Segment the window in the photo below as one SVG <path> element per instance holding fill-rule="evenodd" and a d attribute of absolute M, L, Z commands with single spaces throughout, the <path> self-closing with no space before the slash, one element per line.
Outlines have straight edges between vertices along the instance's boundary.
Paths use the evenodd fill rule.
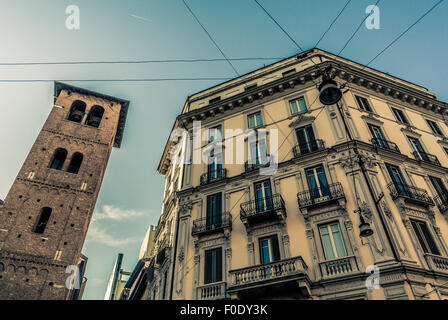
<path fill-rule="evenodd" d="M 326 225 L 319 227 L 320 235 L 324 252 L 325 259 L 328 260 L 339 258 L 347 256 L 347 252 L 344 243 L 342 235 L 340 230 L 339 223 L 334 223 Z"/>
<path fill-rule="evenodd" d="M 250 159 L 249 163 L 257 165 L 263 165 L 267 164 L 268 160 L 267 155 L 267 151 L 266 140 L 263 139 L 259 140 L 258 139 L 254 142 L 251 142 L 249 148 L 250 146 Z"/>
<path fill-rule="evenodd" d="M 368 98 L 362 97 L 355 95 L 355 98 L 360 109 L 365 110 L 363 111 L 373 112 L 373 111 L 367 99 Z"/>
<path fill-rule="evenodd" d="M 307 125 L 307 126 L 296 128 L 296 135 L 298 140 L 298 144 L 300 152 L 301 155 L 306 154 L 310 152 L 316 151 L 318 150 L 318 146 L 316 140 L 312 126 L 313 125 Z"/>
<path fill-rule="evenodd" d="M 49 168 L 58 170 L 62 170 L 64 162 L 65 162 L 67 155 L 67 150 L 62 148 L 57 148 L 53 156 L 52 160 L 49 166 Z"/>
<path fill-rule="evenodd" d="M 431 235 L 426 223 L 425 222 L 411 219 L 411 224 L 414 230 L 416 236 L 421 246 L 424 253 L 431 253 L 436 255 L 440 255 L 440 253 Z"/>
<path fill-rule="evenodd" d="M 211 181 L 218 178 L 222 178 L 223 173 L 222 166 L 222 154 L 220 153 L 209 158 L 209 163 L 207 167 L 207 177 L 208 181 Z"/>
<path fill-rule="evenodd" d="M 244 90 L 247 91 L 251 90 L 257 87 L 257 83 L 253 83 L 255 84 L 251 84 L 245 87 Z"/>
<path fill-rule="evenodd" d="M 215 126 L 217 127 L 210 128 L 209 131 L 209 143 L 213 142 L 214 141 L 222 141 L 222 127 L 220 126 Z"/>
<path fill-rule="evenodd" d="M 397 192 L 401 195 L 405 196 L 409 193 L 407 193 L 407 188 L 400 170 L 398 167 L 388 164 L 386 164 L 387 169 L 396 189 Z"/>
<path fill-rule="evenodd" d="M 410 137 L 408 137 L 408 140 L 411 146 L 414 155 L 417 160 L 423 160 L 428 161 L 429 159 L 427 154 L 424 150 L 423 147 L 418 139 Z"/>
<path fill-rule="evenodd" d="M 73 154 L 71 161 L 67 170 L 67 172 L 76 174 L 78 173 L 83 160 L 83 156 L 81 153 L 77 152 Z"/>
<path fill-rule="evenodd" d="M 260 256 L 260 260 L 261 264 L 268 264 L 280 260 L 280 254 L 278 240 L 277 235 L 272 235 L 274 236 L 271 236 L 259 239 Z"/>
<path fill-rule="evenodd" d="M 306 174 L 309 187 L 310 191 L 311 199 L 315 199 L 330 195 L 328 184 L 324 170 L 322 166 L 317 166 L 319 167 L 310 168 L 306 170 Z"/>
<path fill-rule="evenodd" d="M 248 120 L 249 128 L 251 129 L 259 127 L 263 125 L 262 116 L 261 117 L 261 112 L 257 112 L 257 113 L 252 114 L 248 116 Z"/>
<path fill-rule="evenodd" d="M 42 208 L 38 217 L 32 231 L 35 233 L 42 234 L 43 234 L 47 225 L 49 219 L 52 212 L 52 209 L 48 207 L 43 207 L 45 208 Z"/>
<path fill-rule="evenodd" d="M 205 251 L 205 265 L 204 280 L 204 284 L 207 284 L 222 281 L 222 248 L 218 248 L 214 249 Z"/>
<path fill-rule="evenodd" d="M 300 97 L 300 98 L 290 101 L 291 112 L 293 115 L 305 112 L 307 111 L 307 106 L 304 97 Z"/>
<path fill-rule="evenodd" d="M 410 124 L 408 120 L 403 111 L 395 108 L 392 108 L 392 110 L 396 119 L 396 120 L 400 122 L 408 125 Z"/>
<path fill-rule="evenodd" d="M 448 199 L 448 191 L 445 186 L 441 179 L 437 177 L 429 176 L 429 178 L 433 186 L 436 191 L 437 195 L 442 199 Z"/>
<path fill-rule="evenodd" d="M 443 134 L 438 124 L 434 121 L 430 120 L 426 120 L 433 133 L 437 135 L 443 136 Z"/>
<path fill-rule="evenodd" d="M 98 128 L 101 122 L 104 112 L 104 108 L 103 108 L 100 106 L 93 106 L 90 110 L 86 123 L 86 125 Z"/>
<path fill-rule="evenodd" d="M 285 77 L 292 74 L 296 72 L 296 71 L 295 69 L 291 69 L 291 70 L 286 71 L 282 73 L 282 76 Z"/>
<path fill-rule="evenodd" d="M 86 105 L 83 101 L 77 100 L 73 102 L 67 119 L 74 122 L 81 123 L 81 122 L 83 119 L 85 113 Z"/>
<path fill-rule="evenodd" d="M 221 97 L 219 96 L 215 98 L 214 98 L 210 100 L 209 99 L 209 104 L 212 104 L 217 102 L 221 100 Z"/>
<path fill-rule="evenodd" d="M 379 146 L 383 148 L 387 148 L 388 146 L 386 140 L 382 131 L 380 127 L 374 125 L 368 124 L 368 127 L 375 141 Z"/>
<path fill-rule="evenodd" d="M 222 220 L 222 194 L 220 193 L 219 193 L 207 196 L 207 203 L 206 222 L 207 230 L 210 226 L 210 228 L 217 227 L 221 226 Z"/>
<path fill-rule="evenodd" d="M 270 180 L 266 180 L 266 181 L 258 183 L 254 185 L 256 205 L 256 211 L 259 212 L 263 212 L 268 211 L 273 209 L 273 203 L 271 187 Z"/>

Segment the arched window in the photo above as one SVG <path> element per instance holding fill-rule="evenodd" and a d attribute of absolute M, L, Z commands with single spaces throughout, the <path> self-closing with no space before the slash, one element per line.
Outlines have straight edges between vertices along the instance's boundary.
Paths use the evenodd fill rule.
<path fill-rule="evenodd" d="M 77 100 L 73 102 L 71 107 L 70 110 L 69 115 L 67 119 L 74 122 L 81 123 L 82 120 L 84 116 L 86 108 L 86 103 L 82 102 L 84 101 Z"/>
<path fill-rule="evenodd" d="M 83 160 L 83 156 L 81 153 L 77 152 L 75 153 L 74 153 L 71 159 L 67 172 L 76 174 L 78 173 Z"/>
<path fill-rule="evenodd" d="M 86 125 L 98 128 L 101 122 L 104 112 L 104 108 L 103 108 L 100 106 L 93 106 L 90 111 L 86 122 Z"/>
<path fill-rule="evenodd" d="M 41 210 L 39 215 L 37 219 L 34 227 L 32 231 L 35 233 L 42 234 L 43 234 L 48 222 L 52 212 L 52 209 L 48 207 L 43 207 Z"/>
<path fill-rule="evenodd" d="M 49 168 L 58 170 L 62 170 L 62 168 L 67 156 L 67 150 L 62 148 L 57 148 L 54 154 L 51 162 Z"/>

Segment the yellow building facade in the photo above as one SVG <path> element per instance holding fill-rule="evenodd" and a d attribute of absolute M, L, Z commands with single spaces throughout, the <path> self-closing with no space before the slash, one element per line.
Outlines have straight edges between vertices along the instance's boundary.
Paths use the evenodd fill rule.
<path fill-rule="evenodd" d="M 162 156 L 158 169 L 166 181 L 161 217 L 155 230 L 146 297 L 152 299 L 445 299 L 448 295 L 448 180 L 448 140 L 447 103 L 439 101 L 433 93 L 422 87 L 318 49 L 312 49 L 190 96 L 176 120 Z M 319 98 L 319 86 L 325 77 L 335 82 L 342 92 L 342 99 L 335 105 L 323 105 Z"/>

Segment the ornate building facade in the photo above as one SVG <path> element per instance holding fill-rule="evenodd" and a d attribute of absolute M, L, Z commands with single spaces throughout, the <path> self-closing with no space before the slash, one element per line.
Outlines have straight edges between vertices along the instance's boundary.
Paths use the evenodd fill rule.
<path fill-rule="evenodd" d="M 148 299 L 387 299 L 446 299 L 448 295 L 448 180 L 448 135 L 447 103 L 439 101 L 434 94 L 422 87 L 318 49 L 312 49 L 190 96 L 176 120 L 157 170 L 165 176 L 166 183 L 161 216 L 155 232 L 152 268 L 148 268 Z M 342 99 L 335 105 L 323 105 L 318 97 L 323 78 L 332 79 L 342 91 Z"/>
<path fill-rule="evenodd" d="M 120 147 L 129 103 L 130 102 L 61 83 L 55 82 L 54 105 L 47 119 L 0 209 L 0 299 L 58 299 L 79 299 L 85 285 L 84 271 L 87 258 L 80 255 L 110 155 L 113 147 Z"/>

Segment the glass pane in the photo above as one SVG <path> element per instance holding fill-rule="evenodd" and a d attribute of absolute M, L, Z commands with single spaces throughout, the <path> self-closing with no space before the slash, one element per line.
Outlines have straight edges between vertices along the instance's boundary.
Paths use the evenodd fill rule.
<path fill-rule="evenodd" d="M 322 242 L 324 250 L 325 258 L 328 260 L 333 259 L 336 257 L 335 256 L 331 242 L 330 236 L 328 232 L 328 226 L 325 226 L 320 228 Z"/>
<path fill-rule="evenodd" d="M 262 122 L 261 113 L 257 113 L 256 116 L 256 124 L 257 126 L 261 126 L 263 124 Z"/>
<path fill-rule="evenodd" d="M 329 190 L 327 180 L 324 172 L 322 167 L 319 167 L 315 169 L 318 176 L 319 186 L 320 187 L 322 196 L 326 196 L 329 195 Z"/>
<path fill-rule="evenodd" d="M 331 226 L 332 231 L 333 239 L 337 253 L 338 258 L 339 257 L 343 257 L 348 255 L 347 254 L 343 240 L 342 235 L 339 229 L 339 224 L 335 224 Z"/>
<path fill-rule="evenodd" d="M 271 259 L 269 249 L 269 241 L 266 239 L 262 240 L 261 241 L 261 251 L 262 255 L 261 260 L 262 264 L 266 264 L 271 262 Z"/>
<path fill-rule="evenodd" d="M 255 116 L 253 115 L 251 116 L 249 116 L 249 128 L 254 128 L 255 126 Z"/>
<path fill-rule="evenodd" d="M 307 110 L 306 104 L 304 99 L 302 98 L 298 100 L 300 101 L 299 102 L 300 112 L 306 112 Z"/>
<path fill-rule="evenodd" d="M 298 111 L 297 102 L 295 101 L 293 101 L 290 103 L 291 107 L 291 113 L 294 114 L 298 113 Z"/>
<path fill-rule="evenodd" d="M 320 195 L 316 179 L 314 174 L 314 170 L 309 170 L 307 173 L 307 177 L 310 190 L 311 197 L 312 199 L 319 198 L 320 196 Z"/>
<path fill-rule="evenodd" d="M 259 142 L 260 154 L 260 163 L 262 164 L 266 164 L 267 162 L 267 151 L 266 142 L 263 140 Z"/>

